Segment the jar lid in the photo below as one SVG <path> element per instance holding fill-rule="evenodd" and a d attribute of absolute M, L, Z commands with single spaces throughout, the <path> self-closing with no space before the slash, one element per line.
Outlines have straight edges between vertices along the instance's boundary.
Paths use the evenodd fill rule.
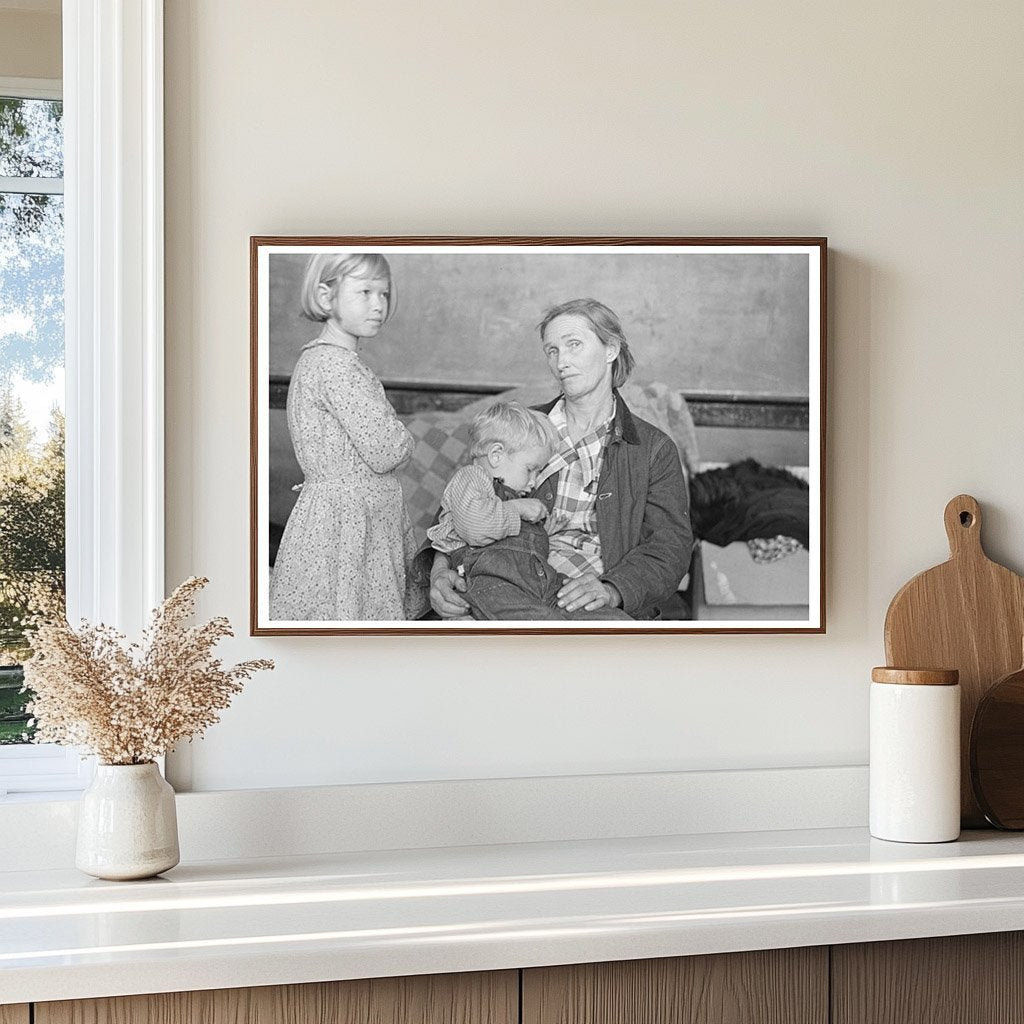
<path fill-rule="evenodd" d="M 887 684 L 934 685 L 957 685 L 959 680 L 959 672 L 955 669 L 925 668 L 917 669 L 905 669 L 889 667 L 874 667 L 871 676 L 873 682 Z"/>

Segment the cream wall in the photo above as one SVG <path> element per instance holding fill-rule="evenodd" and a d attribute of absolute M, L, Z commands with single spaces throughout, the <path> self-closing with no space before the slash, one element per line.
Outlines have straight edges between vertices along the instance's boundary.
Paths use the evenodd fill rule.
<path fill-rule="evenodd" d="M 6 9 L 10 4 L 0 3 L 0 77 L 62 79 L 61 22 L 58 1 L 54 0 L 53 12 Z"/>
<path fill-rule="evenodd" d="M 242 0 L 167 0 L 167 540 L 169 584 L 195 571 L 213 578 L 204 610 L 227 613 L 244 634 L 248 594 L 248 236 L 281 233 L 828 235 L 831 245 L 827 636 L 813 637 L 439 638 L 237 639 L 229 656 L 272 656 L 279 668 L 250 686 L 190 758 L 195 789 L 472 777 L 864 763 L 868 672 L 882 658 L 881 631 L 887 600 L 907 576 L 946 557 L 942 510 L 949 497 L 966 490 L 983 501 L 989 554 L 1024 571 L 1024 416 L 1024 189 L 1024 7 L 1017 2 L 767 2 L 411 2 L 364 4 L 311 0 L 298 5 Z"/>

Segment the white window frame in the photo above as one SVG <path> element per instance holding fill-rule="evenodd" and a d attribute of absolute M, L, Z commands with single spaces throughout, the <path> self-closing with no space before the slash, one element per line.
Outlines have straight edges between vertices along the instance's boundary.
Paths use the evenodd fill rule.
<path fill-rule="evenodd" d="M 63 86 L 65 145 L 65 288 L 67 605 L 69 618 L 106 622 L 135 637 L 164 592 L 163 191 L 163 0 L 63 0 Z M 14 746 L 0 752 L 0 791 L 50 793 L 83 788 L 91 777 L 92 765 L 73 751 L 47 746 Z"/>
<path fill-rule="evenodd" d="M 63 96 L 62 80 L 56 79 L 17 77 L 6 77 L 0 76 L 0 96 L 30 99 L 62 100 Z"/>

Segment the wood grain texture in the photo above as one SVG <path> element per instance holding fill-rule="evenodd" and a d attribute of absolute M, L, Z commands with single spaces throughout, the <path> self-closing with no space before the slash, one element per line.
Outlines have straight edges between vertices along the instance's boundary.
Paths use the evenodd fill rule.
<path fill-rule="evenodd" d="M 28 1024 L 30 1019 L 29 1008 L 27 1004 L 12 1004 L 10 1005 L 0 1005 L 0 1024 Z"/>
<path fill-rule="evenodd" d="M 523 972 L 523 1024 L 754 1024 L 826 1024 L 828 1017 L 828 947 L 816 947 L 531 969 Z"/>
<path fill-rule="evenodd" d="M 987 824 L 972 791 L 969 764 L 970 730 L 975 711 L 987 688 L 1020 665 L 1021 640 L 1024 635 L 1024 578 L 987 558 L 981 545 L 982 513 L 975 498 L 960 494 L 948 503 L 943 516 L 950 547 L 950 560 L 913 577 L 893 598 L 885 619 L 885 648 L 888 665 L 898 668 L 958 668 L 961 688 L 961 815 L 963 827 L 979 827 Z"/>
<path fill-rule="evenodd" d="M 36 1004 L 35 1024 L 518 1024 L 518 971 L 457 974 L 162 994 Z"/>
<path fill-rule="evenodd" d="M 989 934 L 832 946 L 832 1024 L 1007 1024 L 1024 1020 L 1024 933 L 995 933 Z"/>

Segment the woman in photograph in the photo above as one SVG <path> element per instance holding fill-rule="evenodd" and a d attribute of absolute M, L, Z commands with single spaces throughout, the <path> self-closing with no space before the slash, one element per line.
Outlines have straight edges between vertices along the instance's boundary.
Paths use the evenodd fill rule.
<path fill-rule="evenodd" d="M 288 430 L 305 479 L 284 531 L 270 582 L 270 607 L 273 620 L 300 621 L 403 620 L 406 616 L 406 567 L 415 550 L 396 469 L 409 458 L 415 442 L 387 400 L 381 382 L 357 355 L 357 343 L 375 337 L 394 311 L 395 301 L 389 263 L 381 254 L 315 254 L 308 263 L 301 290 L 301 308 L 305 317 L 323 325 L 319 336 L 304 346 L 292 374 L 287 399 Z"/>
<path fill-rule="evenodd" d="M 628 380 L 634 361 L 617 315 L 595 299 L 575 299 L 548 310 L 539 324 L 542 350 L 561 394 L 538 410 L 549 417 L 562 439 L 534 494 L 548 507 L 549 563 L 568 579 L 557 594 L 557 606 L 569 612 L 620 609 L 634 619 L 681 618 L 685 612 L 676 592 L 689 567 L 692 549 L 687 489 L 677 449 L 667 434 L 632 414 L 616 390 Z M 431 606 L 443 619 L 466 616 L 465 581 L 450 568 L 446 555 L 434 553 L 430 592 Z"/>

